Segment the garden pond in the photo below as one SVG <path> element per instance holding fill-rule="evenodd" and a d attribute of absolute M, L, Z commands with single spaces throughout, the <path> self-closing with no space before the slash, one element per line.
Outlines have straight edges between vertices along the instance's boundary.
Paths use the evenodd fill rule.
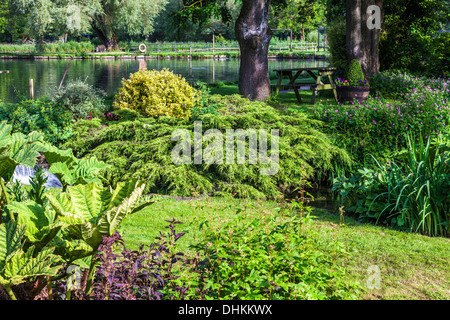
<path fill-rule="evenodd" d="M 121 86 L 121 78 L 128 78 L 130 74 L 135 72 L 144 66 L 149 70 L 159 70 L 167 68 L 177 74 L 181 75 L 189 81 L 200 81 L 208 83 L 238 81 L 239 60 L 230 58 L 217 60 L 209 59 L 163 59 L 141 60 L 126 59 L 108 60 L 72 60 L 68 69 L 64 82 L 76 79 L 84 80 L 111 95 L 115 94 Z M 20 99 L 29 97 L 29 79 L 33 79 L 35 97 L 50 95 L 58 88 L 68 65 L 69 60 L 38 60 L 18 59 L 16 60 L 0 60 L 0 70 L 9 70 L 8 74 L 0 74 L 0 100 L 6 102 L 15 102 Z M 327 66 L 329 62 L 322 60 L 298 60 L 288 59 L 286 60 L 269 60 L 269 70 L 275 77 L 274 69 L 286 68 L 317 67 Z"/>

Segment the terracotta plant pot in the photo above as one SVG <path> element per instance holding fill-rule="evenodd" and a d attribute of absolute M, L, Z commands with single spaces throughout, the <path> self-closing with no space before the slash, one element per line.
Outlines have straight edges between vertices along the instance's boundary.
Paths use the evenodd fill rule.
<path fill-rule="evenodd" d="M 361 103 L 362 102 L 366 101 L 369 95 L 370 89 L 369 91 L 370 86 L 359 86 L 355 87 L 349 86 L 337 86 L 336 88 L 339 102 L 343 103 L 347 102 L 351 102 L 355 99 L 356 101 Z"/>

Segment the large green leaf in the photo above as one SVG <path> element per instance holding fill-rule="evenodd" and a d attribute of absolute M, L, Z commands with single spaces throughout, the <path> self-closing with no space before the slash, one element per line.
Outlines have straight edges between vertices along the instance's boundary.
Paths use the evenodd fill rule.
<path fill-rule="evenodd" d="M 61 150 L 53 146 L 48 146 L 44 154 L 45 157 L 50 166 L 49 172 L 54 174 L 61 182 L 64 186 L 79 184 L 85 184 L 93 182 L 101 184 L 102 182 L 101 178 L 98 174 L 101 170 L 109 168 L 109 165 L 94 158 L 86 159 L 77 159 L 73 154 L 71 150 Z"/>
<path fill-rule="evenodd" d="M 73 237 L 83 240 L 95 250 L 100 245 L 103 236 L 111 236 L 119 227 L 125 218 L 131 214 L 153 203 L 153 201 L 149 201 L 138 205 L 139 199 L 142 195 L 145 184 L 133 179 L 129 181 L 118 184 L 116 189 L 112 190 L 103 187 L 96 183 L 91 183 L 84 185 L 78 185 L 68 188 L 67 193 L 63 193 L 56 196 L 49 194 L 45 194 L 51 205 L 57 214 L 59 220 L 68 225 Z"/>
<path fill-rule="evenodd" d="M 7 261 L 11 255 L 20 250 L 22 246 L 22 242 L 21 242 L 26 230 L 26 226 L 19 226 L 13 221 L 6 223 L 0 224 L 0 270 L 2 270 Z"/>
<path fill-rule="evenodd" d="M 40 250 L 34 258 L 33 256 L 35 248 L 31 246 L 26 252 L 20 251 L 13 255 L 7 262 L 0 275 L 0 284 L 7 286 L 16 285 L 22 283 L 28 278 L 45 275 L 50 276 L 55 276 L 62 265 L 56 263 L 60 262 L 60 257 L 53 254 L 53 248 L 47 248 Z"/>
<path fill-rule="evenodd" d="M 56 163 L 61 162 L 59 163 L 64 163 L 67 165 L 71 165 L 74 161 L 75 163 L 76 159 L 73 154 L 71 149 L 63 150 L 49 144 L 48 144 L 46 149 L 43 153 L 46 159 L 47 163 L 51 166 Z"/>
<path fill-rule="evenodd" d="M 11 135 L 11 127 L 5 120 L 0 123 L 0 176 L 6 180 L 9 180 L 13 173 L 17 165 L 24 165 L 32 168 L 36 163 L 39 152 L 46 151 L 46 146 L 43 142 L 43 133 L 33 132 L 27 135 L 20 133 L 15 133 Z"/>
<path fill-rule="evenodd" d="M 48 248 L 35 252 L 35 246 L 30 247 L 26 252 L 22 250 L 23 239 L 27 227 L 19 225 L 14 221 L 10 221 L 0 225 L 0 284 L 6 287 L 19 284 L 28 278 L 43 275 L 54 276 L 62 265 L 54 265 L 59 262 L 60 258 L 52 254 L 54 248 Z"/>
<path fill-rule="evenodd" d="M 28 242 L 34 245 L 38 248 L 42 248 L 56 236 L 63 224 L 59 222 L 55 222 L 55 214 L 49 210 L 45 210 L 43 206 L 33 201 L 29 200 L 20 202 L 12 201 L 7 207 L 10 212 L 17 213 L 17 223 L 20 225 L 28 225 L 24 236 L 27 238 Z"/>

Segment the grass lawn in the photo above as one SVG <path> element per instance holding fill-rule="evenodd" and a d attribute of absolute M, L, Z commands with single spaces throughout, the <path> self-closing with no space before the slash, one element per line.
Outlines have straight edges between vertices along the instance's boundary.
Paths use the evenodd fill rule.
<path fill-rule="evenodd" d="M 293 91 L 289 92 L 280 92 L 277 98 L 278 103 L 271 103 L 274 107 L 282 110 L 289 108 L 303 110 L 309 112 L 313 109 L 314 105 L 310 104 L 310 102 L 312 95 L 312 90 L 300 90 L 299 93 L 303 102 L 304 103 L 299 103 Z M 228 95 L 239 94 L 238 84 L 226 84 L 211 88 L 211 94 Z M 334 103 L 334 97 L 332 91 L 320 91 L 316 97 L 315 102 L 325 101 L 328 99 L 330 103 Z M 272 79 L 271 82 L 272 86 L 276 84 L 276 79 Z"/>
<path fill-rule="evenodd" d="M 329 242 L 339 241 L 345 244 L 349 253 L 345 259 L 337 262 L 348 268 L 351 280 L 358 281 L 366 290 L 360 293 L 359 299 L 447 299 L 450 295 L 450 238 L 432 238 L 420 235 L 396 231 L 379 226 L 359 223 L 350 217 L 319 209 L 315 209 L 312 213 L 314 217 L 313 223 L 309 226 L 319 232 L 322 241 Z M 187 232 L 179 241 L 179 250 L 186 253 L 190 252 L 189 246 L 203 240 L 204 228 L 219 228 L 225 223 L 234 220 L 237 212 L 241 210 L 252 217 L 268 214 L 286 204 L 269 201 L 253 201 L 242 199 L 220 198 L 207 198 L 179 201 L 166 197 L 148 208 L 129 217 L 122 226 L 121 232 L 129 248 L 136 249 L 142 244 L 150 244 L 160 231 L 164 232 L 165 221 L 174 218 L 185 223 L 179 226 L 176 232 Z M 367 282 L 372 274 L 367 270 L 371 266 L 378 266 L 380 271 L 380 289 L 367 289 Z"/>

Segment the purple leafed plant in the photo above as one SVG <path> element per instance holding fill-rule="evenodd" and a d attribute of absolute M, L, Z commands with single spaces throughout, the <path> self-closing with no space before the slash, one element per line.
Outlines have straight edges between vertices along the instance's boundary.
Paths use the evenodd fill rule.
<path fill-rule="evenodd" d="M 127 249 L 121 236 L 116 232 L 110 237 L 104 237 L 103 242 L 96 257 L 99 263 L 91 292 L 91 298 L 97 300 L 142 300 L 181 299 L 186 298 L 190 285 L 185 283 L 174 270 L 174 266 L 179 262 L 196 265 L 196 261 L 190 261 L 183 259 L 184 254 L 175 250 L 175 242 L 182 237 L 185 233 L 176 233 L 174 225 L 182 223 L 174 220 L 169 220 L 168 235 L 160 232 L 160 236 L 156 238 L 154 243 L 148 246 L 143 245 L 136 251 Z"/>

